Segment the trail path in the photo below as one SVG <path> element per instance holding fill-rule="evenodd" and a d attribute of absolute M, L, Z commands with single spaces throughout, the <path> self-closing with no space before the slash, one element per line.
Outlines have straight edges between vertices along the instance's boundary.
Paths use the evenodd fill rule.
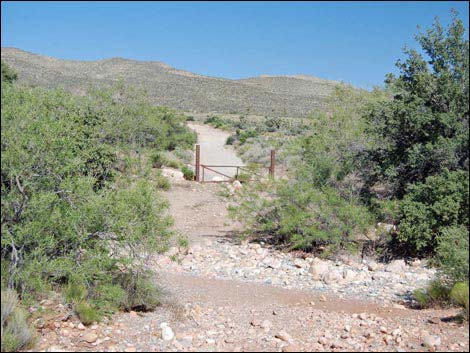
<path fill-rule="evenodd" d="M 440 319 L 455 315 L 457 310 L 411 310 L 390 302 L 386 304 L 369 300 L 366 296 L 361 299 L 351 297 L 347 285 L 344 293 L 327 289 L 317 290 L 310 286 L 305 289 L 296 289 L 294 284 L 302 279 L 313 283 L 307 270 L 303 270 L 306 260 L 297 266 L 288 266 L 291 258 L 255 244 L 240 244 L 235 235 L 238 225 L 227 217 L 227 200 L 218 195 L 222 186 L 217 184 L 201 184 L 185 181 L 172 181 L 172 189 L 165 193 L 171 205 L 171 213 L 175 220 L 175 230 L 188 237 L 190 243 L 189 254 L 179 254 L 173 249 L 165 256 L 159 256 L 154 264 L 163 288 L 163 305 L 154 312 L 139 314 L 134 312 L 117 314 L 109 321 L 81 331 L 68 327 L 69 323 L 63 323 L 42 338 L 39 348 L 59 349 L 79 351 L 319 351 L 428 351 L 440 350 L 468 351 L 468 325 Z M 204 126 L 191 125 L 198 133 L 205 163 L 240 162 L 232 150 L 224 148 L 226 133 Z M 271 278 L 259 280 L 254 274 L 260 271 L 259 263 L 267 260 L 271 261 L 262 272 Z M 274 278 L 284 272 L 288 280 L 275 285 Z M 159 327 L 165 322 L 175 335 L 168 340 L 169 329 Z M 83 339 L 89 333 L 97 337 L 90 343 Z M 278 259 L 282 260 L 282 267 L 275 264 Z M 173 261 L 171 255 L 180 259 Z"/>
<path fill-rule="evenodd" d="M 188 127 L 192 129 L 198 133 L 198 142 L 201 147 L 201 163 L 209 165 L 233 165 L 238 166 L 243 165 L 242 161 L 236 154 L 234 150 L 231 146 L 226 146 L 225 143 L 230 134 L 226 132 L 213 128 L 207 125 L 193 124 L 188 124 Z M 221 167 L 216 170 L 230 176 L 234 176 L 236 171 L 235 168 L 229 168 Z M 211 180 L 212 176 L 217 176 L 217 174 L 206 170 L 206 180 Z"/>

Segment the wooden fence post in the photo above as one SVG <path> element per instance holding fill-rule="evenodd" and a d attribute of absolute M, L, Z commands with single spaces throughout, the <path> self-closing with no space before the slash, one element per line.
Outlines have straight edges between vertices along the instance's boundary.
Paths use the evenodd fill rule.
<path fill-rule="evenodd" d="M 271 163 L 269 171 L 270 176 L 274 179 L 275 173 L 275 150 L 271 150 Z"/>
<path fill-rule="evenodd" d="M 195 178 L 198 183 L 200 180 L 200 145 L 198 144 L 196 144 L 196 153 L 195 170 Z"/>

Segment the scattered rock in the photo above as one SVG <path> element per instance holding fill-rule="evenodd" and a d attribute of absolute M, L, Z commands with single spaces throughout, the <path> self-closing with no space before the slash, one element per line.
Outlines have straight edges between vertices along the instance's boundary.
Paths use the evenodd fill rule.
<path fill-rule="evenodd" d="M 232 183 L 232 185 L 235 190 L 239 190 L 242 189 L 242 183 L 241 185 L 240 181 L 236 180 Z"/>
<path fill-rule="evenodd" d="M 275 336 L 277 338 L 283 341 L 288 342 L 292 341 L 292 337 L 286 332 L 282 330 L 283 331 L 279 331 Z"/>
<path fill-rule="evenodd" d="M 315 258 L 309 269 L 309 273 L 312 275 L 312 279 L 317 280 L 315 281 L 321 280 L 324 274 L 328 272 L 328 264 L 325 262 L 317 258 Z"/>
<path fill-rule="evenodd" d="M 429 348 L 435 348 L 441 345 L 441 340 L 439 336 L 435 336 L 430 334 L 426 331 L 423 331 L 421 335 L 422 339 L 422 345 Z"/>
<path fill-rule="evenodd" d="M 170 168 L 162 168 L 162 174 L 163 176 L 177 180 L 184 180 L 184 175 L 181 171 L 172 169 Z"/>
<path fill-rule="evenodd" d="M 404 260 L 400 259 L 401 260 L 394 260 L 387 265 L 385 269 L 385 271 L 389 272 L 396 273 L 404 272 L 406 268 L 406 264 L 405 264 Z"/>
<path fill-rule="evenodd" d="M 376 271 L 378 268 L 378 264 L 375 262 L 369 262 L 368 265 L 368 270 L 371 271 Z"/>
<path fill-rule="evenodd" d="M 91 343 L 95 343 L 98 338 L 97 334 L 96 334 L 93 332 L 89 332 L 85 334 L 84 334 L 83 338 L 86 342 Z"/>
<path fill-rule="evenodd" d="M 339 281 L 343 278 L 337 270 L 333 269 L 325 273 L 323 277 L 323 282 L 326 284 L 330 284 L 335 283 Z"/>
<path fill-rule="evenodd" d="M 355 280 L 356 276 L 356 272 L 352 270 L 348 269 L 344 269 L 343 272 L 343 277 L 345 281 L 350 282 Z"/>
<path fill-rule="evenodd" d="M 163 323 L 160 325 L 161 331 L 162 339 L 166 341 L 171 341 L 174 337 L 174 333 L 171 327 L 169 327 L 167 323 Z"/>

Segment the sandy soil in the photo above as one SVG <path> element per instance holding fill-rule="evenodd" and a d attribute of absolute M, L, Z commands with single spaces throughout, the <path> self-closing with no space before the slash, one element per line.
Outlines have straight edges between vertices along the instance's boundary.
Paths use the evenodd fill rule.
<path fill-rule="evenodd" d="M 198 144 L 200 144 L 201 154 L 201 163 L 208 165 L 242 166 L 244 165 L 240 158 L 236 154 L 231 146 L 224 145 L 230 133 L 216 129 L 208 125 L 194 124 L 188 124 L 188 127 L 192 129 L 198 133 Z M 222 173 L 230 176 L 234 176 L 236 172 L 236 168 L 231 168 L 219 167 L 214 169 Z M 215 176 L 221 176 L 217 174 L 206 170 L 205 175 L 205 180 L 210 180 Z"/>

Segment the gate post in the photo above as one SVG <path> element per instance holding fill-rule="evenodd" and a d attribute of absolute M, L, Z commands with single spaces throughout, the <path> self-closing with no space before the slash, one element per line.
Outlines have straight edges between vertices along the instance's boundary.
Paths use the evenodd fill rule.
<path fill-rule="evenodd" d="M 195 178 L 198 183 L 200 180 L 200 145 L 198 144 L 196 144 L 196 152 L 195 169 Z"/>
<path fill-rule="evenodd" d="M 275 173 L 275 150 L 271 150 L 271 162 L 270 166 L 269 171 L 270 176 L 274 179 Z"/>

